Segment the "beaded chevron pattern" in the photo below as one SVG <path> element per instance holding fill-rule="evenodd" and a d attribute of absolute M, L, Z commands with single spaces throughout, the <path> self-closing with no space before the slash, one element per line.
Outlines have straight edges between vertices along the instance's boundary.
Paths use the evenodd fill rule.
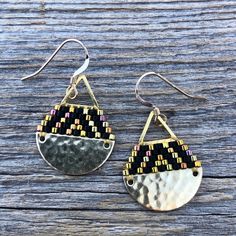
<path fill-rule="evenodd" d="M 97 138 L 114 140 L 116 135 L 112 134 L 112 130 L 107 121 L 106 117 L 103 113 L 103 110 L 98 109 L 93 107 L 89 107 L 69 105 L 57 105 L 51 110 L 50 114 L 45 116 L 44 120 L 41 121 L 41 125 L 37 125 L 37 132 L 40 132 L 40 136 L 42 137 L 49 133 L 65 135 L 70 135 L 84 137 L 93 138 Z"/>
<path fill-rule="evenodd" d="M 178 141 L 173 141 L 154 144 L 148 145 L 135 145 L 132 151 L 128 161 L 125 166 L 123 173 L 124 176 L 139 174 L 144 174 L 175 170 L 190 168 L 196 168 L 201 167 L 201 162 L 197 160 L 197 158 L 182 140 L 176 140 Z"/>

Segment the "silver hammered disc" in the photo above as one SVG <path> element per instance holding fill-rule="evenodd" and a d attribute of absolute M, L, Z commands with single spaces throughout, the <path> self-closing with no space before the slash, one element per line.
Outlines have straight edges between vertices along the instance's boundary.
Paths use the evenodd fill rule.
<path fill-rule="evenodd" d="M 124 176 L 123 179 L 126 187 L 128 191 L 135 200 L 144 206 L 150 209 L 160 211 L 167 211 L 175 209 L 181 207 L 192 199 L 196 193 L 200 185 L 202 178 L 202 167 L 196 169 L 198 174 L 195 177 L 196 171 L 192 169 L 184 169 L 168 171 L 156 173 L 142 174 L 137 174 L 132 176 Z"/>
<path fill-rule="evenodd" d="M 113 149 L 115 141 L 109 140 L 98 139 L 83 137 L 79 137 L 47 133 L 43 142 L 40 139 L 39 131 L 36 134 L 36 140 L 39 151 L 44 160 L 51 166 L 56 169 L 68 175 L 81 175 L 86 174 L 93 171 L 97 169 L 104 164 L 110 155 Z"/>

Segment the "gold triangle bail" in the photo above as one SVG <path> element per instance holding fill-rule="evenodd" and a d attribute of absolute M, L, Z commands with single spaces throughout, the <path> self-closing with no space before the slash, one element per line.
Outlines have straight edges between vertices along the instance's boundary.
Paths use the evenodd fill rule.
<path fill-rule="evenodd" d="M 93 106 L 98 109 L 99 109 L 99 105 L 96 99 L 88 81 L 85 75 L 79 75 L 71 78 L 71 82 L 68 88 L 67 88 L 65 97 L 62 99 L 61 104 L 65 104 L 68 103 L 68 100 L 72 100 L 76 98 L 78 94 L 77 87 L 81 81 L 83 81 L 87 89 L 89 95 L 93 103 Z"/>
<path fill-rule="evenodd" d="M 150 112 L 150 113 L 147 120 L 142 132 L 139 140 L 139 144 L 142 145 L 147 142 L 144 141 L 144 139 L 151 123 L 154 117 L 155 117 L 156 122 L 158 120 L 160 123 L 165 129 L 169 134 L 171 140 L 175 140 L 179 139 L 177 137 L 167 124 L 165 120 L 162 119 L 160 112 L 158 115 L 155 110 L 155 109 Z M 156 142 L 155 140 L 154 142 Z M 150 143 L 149 141 L 148 143 Z"/>

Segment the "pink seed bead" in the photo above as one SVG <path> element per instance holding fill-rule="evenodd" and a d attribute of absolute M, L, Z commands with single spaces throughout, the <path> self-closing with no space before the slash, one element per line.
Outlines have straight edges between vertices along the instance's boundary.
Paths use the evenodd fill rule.
<path fill-rule="evenodd" d="M 135 151 L 140 151 L 140 146 L 139 145 L 135 145 L 134 148 Z"/>
<path fill-rule="evenodd" d="M 65 114 L 65 118 L 69 118 L 70 117 L 70 113 L 68 112 L 66 113 Z"/>
<path fill-rule="evenodd" d="M 100 121 L 106 121 L 106 116 L 102 115 L 100 117 Z"/>
<path fill-rule="evenodd" d="M 186 153 L 188 155 L 192 155 L 192 151 L 191 150 L 187 150 Z"/>
<path fill-rule="evenodd" d="M 146 151 L 146 156 L 151 156 L 151 151 Z"/>
<path fill-rule="evenodd" d="M 61 127 L 61 123 L 59 122 L 56 123 L 56 128 L 60 128 Z"/>
<path fill-rule="evenodd" d="M 51 110 L 50 114 L 53 115 L 57 114 L 56 113 L 56 110 L 52 109 L 54 110 Z"/>

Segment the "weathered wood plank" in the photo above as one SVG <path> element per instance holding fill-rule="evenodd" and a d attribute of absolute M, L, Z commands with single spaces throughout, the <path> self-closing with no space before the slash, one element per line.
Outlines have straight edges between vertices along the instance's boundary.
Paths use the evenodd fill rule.
<path fill-rule="evenodd" d="M 216 1 L 187 0 L 135 1 L 92 0 L 86 1 L 29 1 L 1 0 L 0 17 L 0 78 L 2 82 L 0 89 L 0 176 L 0 234 L 5 235 L 157 235 L 236 235 L 235 181 L 236 103 L 235 61 L 236 57 L 236 2 L 232 0 Z M 146 210 L 133 201 L 124 188 L 121 175 L 122 167 L 128 156 L 131 148 L 137 142 L 149 110 L 138 103 L 134 95 L 134 86 L 139 76 L 146 71 L 159 71 L 179 86 L 195 94 L 202 94 L 208 98 L 207 102 L 192 101 L 185 98 L 154 78 L 150 78 L 142 87 L 145 91 L 145 96 L 155 102 L 168 117 L 170 125 L 177 135 L 186 141 L 203 162 L 204 168 L 204 179 L 199 191 L 193 201 L 176 211 L 161 214 Z M 113 154 L 103 167 L 90 175 L 78 177 L 64 176 L 47 166 L 40 157 L 35 144 L 34 129 L 42 117 L 55 104 L 61 100 L 68 85 L 70 76 L 82 61 L 82 54 L 75 44 L 67 45 L 44 72 L 36 79 L 22 83 L 19 79 L 23 76 L 35 71 L 62 41 L 71 37 L 77 38 L 83 41 L 89 50 L 91 61 L 89 68 L 86 72 L 97 99 L 109 115 L 109 120 L 117 137 L 117 142 Z M 151 129 L 149 133 L 149 139 L 163 135 L 159 130 Z M 87 101 L 87 96 L 81 95 L 81 101 Z"/>

